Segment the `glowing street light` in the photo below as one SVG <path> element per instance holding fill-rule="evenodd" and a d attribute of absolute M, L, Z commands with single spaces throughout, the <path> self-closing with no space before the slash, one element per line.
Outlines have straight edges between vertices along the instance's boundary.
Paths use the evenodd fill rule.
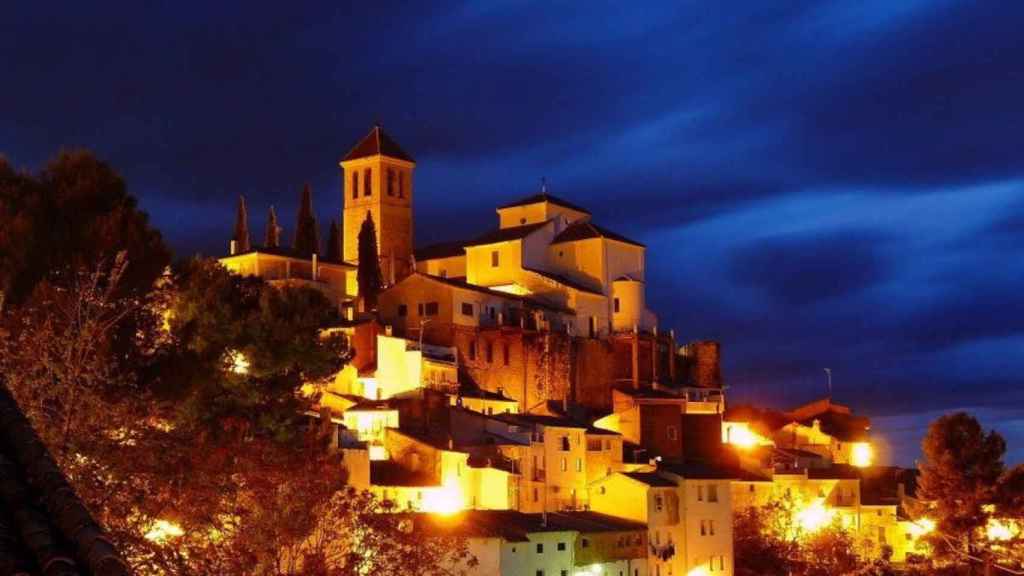
<path fill-rule="evenodd" d="M 874 457 L 873 450 L 870 444 L 865 442 L 858 442 L 853 445 L 851 453 L 851 459 L 850 463 L 854 466 L 859 467 L 868 467 L 872 465 Z"/>

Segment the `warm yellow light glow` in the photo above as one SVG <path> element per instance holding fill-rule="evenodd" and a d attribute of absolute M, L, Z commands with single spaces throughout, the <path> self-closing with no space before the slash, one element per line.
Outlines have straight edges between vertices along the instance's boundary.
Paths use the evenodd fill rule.
<path fill-rule="evenodd" d="M 383 461 L 389 459 L 389 454 L 385 447 L 381 445 L 372 444 L 368 446 L 369 460 L 374 461 Z"/>
<path fill-rule="evenodd" d="M 423 509 L 425 511 L 447 516 L 454 514 L 464 509 L 465 505 L 462 491 L 456 482 L 447 482 L 443 487 L 427 490 L 424 494 Z"/>
<path fill-rule="evenodd" d="M 1019 535 L 1021 530 L 1019 525 L 998 519 L 992 518 L 988 522 L 986 528 L 986 535 L 989 540 L 998 541 L 1006 541 L 1014 539 Z"/>
<path fill-rule="evenodd" d="M 492 290 L 520 296 L 531 294 L 530 290 L 521 285 L 514 283 L 510 284 L 498 285 L 488 287 Z"/>
<path fill-rule="evenodd" d="M 697 566 L 689 571 L 686 576 L 708 576 L 709 573 L 706 567 L 702 566 Z"/>
<path fill-rule="evenodd" d="M 758 446 L 774 444 L 770 441 L 752 430 L 747 422 L 724 422 L 722 430 L 723 437 L 722 442 L 746 449 Z"/>
<path fill-rule="evenodd" d="M 851 459 L 850 464 L 859 467 L 867 467 L 872 465 L 874 456 L 872 448 L 869 443 L 855 443 L 852 448 L 851 453 Z"/>
<path fill-rule="evenodd" d="M 575 572 L 575 576 L 603 576 L 604 572 L 599 564 L 592 564 L 592 565 L 577 569 Z"/>
<path fill-rule="evenodd" d="M 928 518 L 922 518 L 909 524 L 907 530 L 911 537 L 915 539 L 932 532 L 935 529 L 936 525 L 934 521 Z"/>
<path fill-rule="evenodd" d="M 229 357 L 230 369 L 233 373 L 243 375 L 249 373 L 250 365 L 248 358 L 241 352 L 236 350 L 228 351 Z"/>
<path fill-rule="evenodd" d="M 153 542 L 162 543 L 170 539 L 182 536 L 184 533 L 183 529 L 178 525 L 166 520 L 157 520 L 152 525 L 145 535 L 145 538 Z"/>
<path fill-rule="evenodd" d="M 814 500 L 811 504 L 798 511 L 795 515 L 795 520 L 802 531 L 809 533 L 815 532 L 823 528 L 832 523 L 836 512 L 824 504 L 824 500 L 819 498 Z"/>

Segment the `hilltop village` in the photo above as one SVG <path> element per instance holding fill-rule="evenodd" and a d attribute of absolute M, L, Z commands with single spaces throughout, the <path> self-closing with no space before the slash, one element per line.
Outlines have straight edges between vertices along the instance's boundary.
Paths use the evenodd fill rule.
<path fill-rule="evenodd" d="M 333 225 L 326 250 L 298 251 L 281 246 L 276 220 L 272 217 L 262 246 L 250 242 L 245 209 L 241 209 L 228 254 L 219 261 L 234 273 L 259 276 L 274 284 L 314 286 L 338 307 L 340 321 L 327 331 L 346 334 L 354 357 L 332 381 L 305 386 L 319 408 L 308 416 L 332 427 L 332 446 L 342 454 L 347 482 L 377 495 L 412 517 L 412 528 L 425 536 L 465 536 L 478 563 L 473 573 L 539 576 L 673 576 L 734 573 L 733 518 L 737 510 L 782 499 L 795 503 L 800 528 L 811 531 L 837 520 L 897 563 L 914 554 L 925 527 L 907 516 L 905 503 L 914 496 L 914 471 L 874 465 L 869 420 L 827 397 L 783 412 L 728 405 L 719 344 L 663 327 L 647 304 L 646 246 L 596 223 L 587 208 L 541 191 L 497 207 L 494 225 L 481 224 L 481 234 L 468 240 L 414 248 L 414 159 L 377 125 L 341 161 L 344 203 L 340 229 Z M 368 218 L 373 222 L 383 289 L 374 308 L 358 294 L 359 232 Z M 307 192 L 301 212 L 313 214 Z"/>

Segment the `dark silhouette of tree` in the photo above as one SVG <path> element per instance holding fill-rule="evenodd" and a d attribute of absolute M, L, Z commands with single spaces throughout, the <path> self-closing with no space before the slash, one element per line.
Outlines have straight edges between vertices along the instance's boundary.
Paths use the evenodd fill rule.
<path fill-rule="evenodd" d="M 136 199 L 127 192 L 124 181 L 110 166 L 87 151 L 67 151 L 59 153 L 36 175 L 16 171 L 0 157 L 0 253 L 0 289 L 5 292 L 5 308 L 24 302 L 39 283 L 53 276 L 75 274 L 80 268 L 91 268 L 104 259 L 109 261 L 120 252 L 125 251 L 129 264 L 119 285 L 123 291 L 138 294 L 148 291 L 170 261 L 171 256 L 158 231 L 151 227 L 147 215 L 138 209 Z"/>
<path fill-rule="evenodd" d="M 382 287 L 382 281 L 375 227 L 371 212 L 367 210 L 367 216 L 361 226 L 358 236 L 358 258 L 357 279 L 359 295 L 363 299 L 365 311 L 376 309 L 377 299 Z"/>
<path fill-rule="evenodd" d="M 1007 472 L 1003 459 L 1006 449 L 1005 439 L 995 431 L 985 432 L 975 417 L 963 412 L 943 415 L 931 424 L 922 443 L 923 459 L 919 465 L 920 475 L 917 496 L 928 504 L 924 512 L 936 521 L 936 530 L 928 539 L 938 557 L 972 564 L 997 563 L 1009 561 L 1018 563 L 1024 560 L 1017 544 L 1024 544 L 1020 535 L 1015 541 L 993 541 L 985 535 L 989 521 L 1024 517 L 1024 497 L 1019 491 L 1024 489 L 1024 467 L 1019 466 Z"/>
<path fill-rule="evenodd" d="M 342 261 L 342 252 L 340 231 L 335 220 L 332 219 L 329 230 L 326 252 L 326 259 L 332 261 Z"/>
<path fill-rule="evenodd" d="M 269 209 L 264 242 L 265 247 L 270 248 L 276 248 L 280 246 L 280 234 L 282 229 L 278 224 L 275 210 L 272 205 Z"/>
<path fill-rule="evenodd" d="M 232 238 L 235 243 L 235 249 L 236 253 L 244 253 L 250 251 L 251 246 L 248 223 L 247 209 L 244 196 L 239 196 L 234 233 Z"/>
<path fill-rule="evenodd" d="M 311 189 L 308 183 L 303 186 L 300 206 L 297 217 L 296 228 L 293 245 L 293 251 L 297 256 L 310 259 L 314 253 L 318 254 L 320 244 L 317 231 L 317 225 L 313 210 Z"/>

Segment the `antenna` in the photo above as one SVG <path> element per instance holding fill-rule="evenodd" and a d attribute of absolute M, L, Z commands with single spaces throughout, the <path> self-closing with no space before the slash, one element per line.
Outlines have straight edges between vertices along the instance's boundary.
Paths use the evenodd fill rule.
<path fill-rule="evenodd" d="M 541 176 L 541 193 L 543 194 L 547 194 L 547 186 L 546 177 Z"/>
<path fill-rule="evenodd" d="M 832 394 L 832 368 L 824 368 L 824 371 L 827 375 L 828 396 L 831 400 Z"/>

